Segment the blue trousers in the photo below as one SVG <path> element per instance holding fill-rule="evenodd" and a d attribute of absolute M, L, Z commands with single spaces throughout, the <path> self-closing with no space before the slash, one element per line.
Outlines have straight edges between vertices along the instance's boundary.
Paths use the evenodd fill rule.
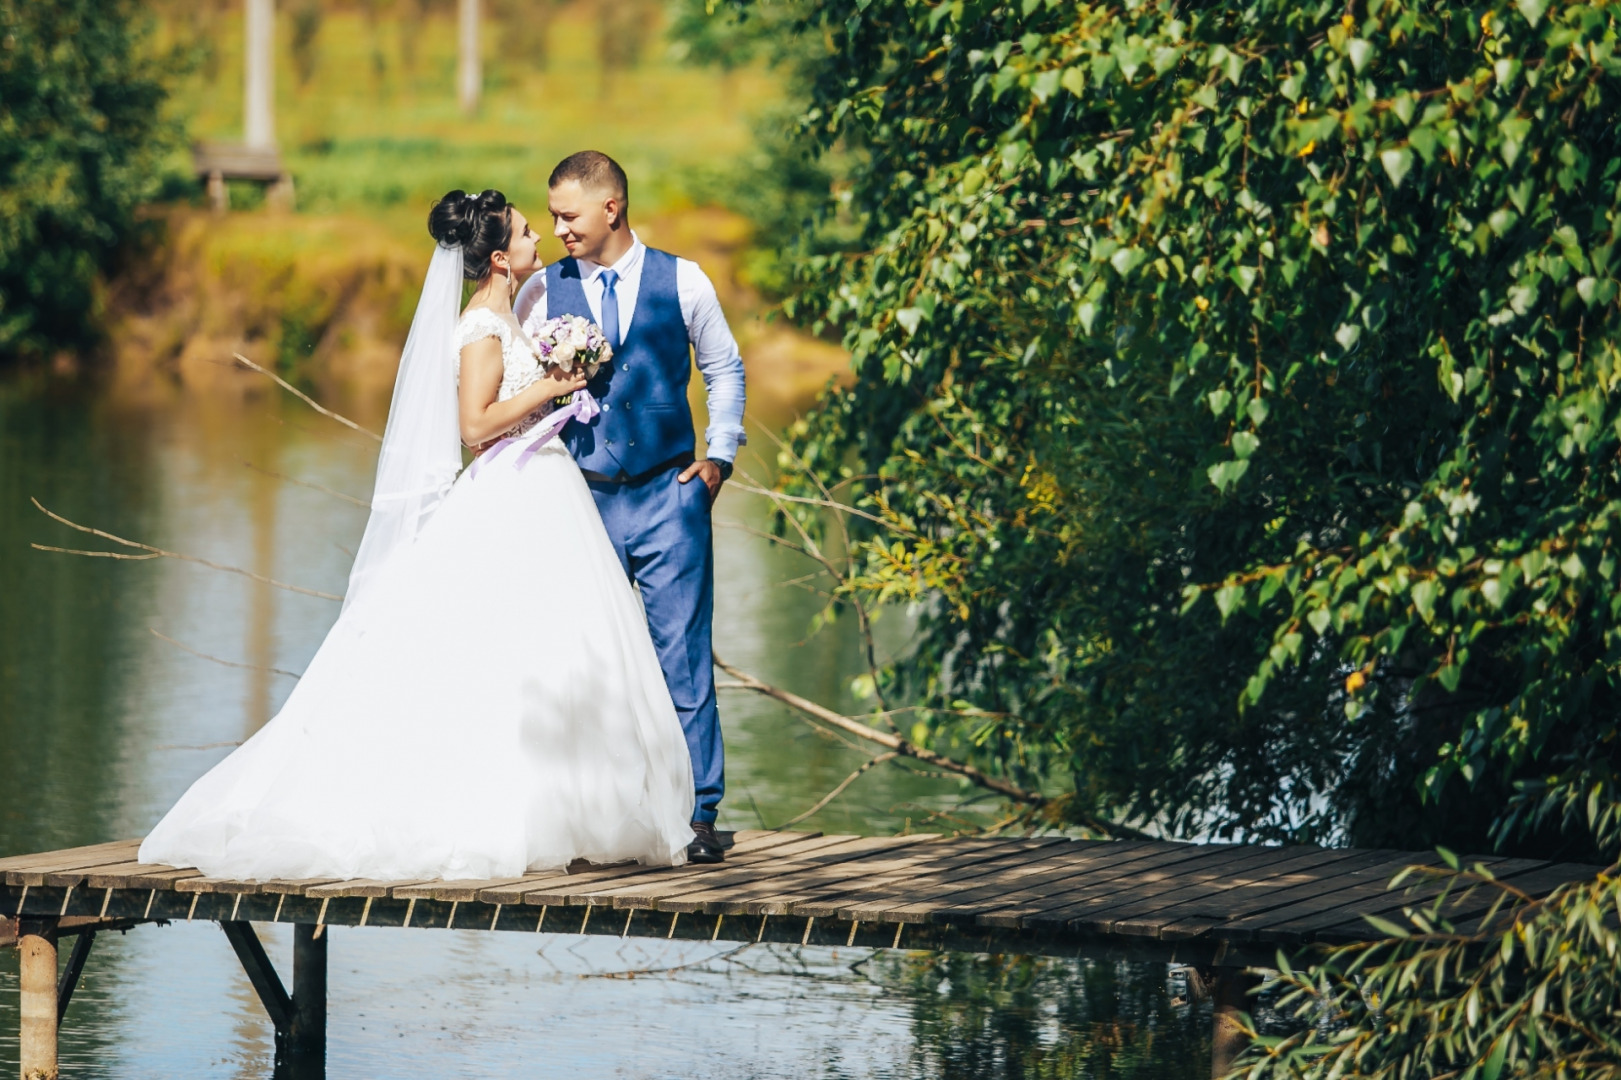
<path fill-rule="evenodd" d="M 684 485 L 677 479 L 682 469 L 673 467 L 638 481 L 620 484 L 587 480 L 602 519 L 626 573 L 639 587 L 656 651 L 688 744 L 696 787 L 694 821 L 715 822 L 724 789 L 724 755 L 712 665 L 713 565 L 712 529 L 708 488 L 697 476 Z"/>

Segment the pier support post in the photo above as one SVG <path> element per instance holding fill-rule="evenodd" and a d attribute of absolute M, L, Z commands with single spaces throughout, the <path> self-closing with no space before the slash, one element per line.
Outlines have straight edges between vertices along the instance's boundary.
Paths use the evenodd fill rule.
<path fill-rule="evenodd" d="M 19 1059 L 22 1080 L 58 1080 L 58 975 L 57 918 L 24 916 L 19 919 L 18 935 L 20 1000 L 20 1028 Z"/>
<path fill-rule="evenodd" d="M 294 925 L 294 956 L 292 1013 L 287 1042 L 288 1055 L 307 1067 L 324 1062 L 326 1050 L 327 984 L 327 927 L 300 923 Z"/>
<path fill-rule="evenodd" d="M 1248 1044 L 1248 1038 L 1243 1029 L 1242 1017 L 1251 1013 L 1253 999 L 1251 993 L 1261 982 L 1260 977 L 1237 967 L 1217 967 L 1212 969 L 1211 990 L 1214 1005 L 1212 1028 L 1212 1078 L 1220 1078 L 1230 1070 L 1235 1060 Z"/>

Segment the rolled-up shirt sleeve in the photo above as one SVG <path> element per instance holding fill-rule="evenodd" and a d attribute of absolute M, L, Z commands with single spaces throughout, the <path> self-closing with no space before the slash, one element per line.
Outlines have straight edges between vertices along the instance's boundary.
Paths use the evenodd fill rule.
<path fill-rule="evenodd" d="M 712 282 L 696 263 L 681 258 L 677 266 L 677 285 L 683 316 L 693 348 L 697 366 L 706 386 L 709 421 L 705 433 L 708 458 L 733 463 L 740 447 L 748 442 L 743 423 L 746 403 L 745 369 L 739 348 L 726 320 Z"/>

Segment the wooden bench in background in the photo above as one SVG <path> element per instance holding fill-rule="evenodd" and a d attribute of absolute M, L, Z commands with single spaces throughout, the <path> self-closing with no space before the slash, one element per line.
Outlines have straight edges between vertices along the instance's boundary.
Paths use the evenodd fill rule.
<path fill-rule="evenodd" d="M 201 142 L 193 145 L 193 159 L 195 175 L 204 180 L 210 205 L 219 214 L 229 209 L 229 195 L 227 181 L 234 180 L 255 182 L 267 185 L 266 204 L 288 209 L 292 208 L 294 193 L 293 177 L 285 169 L 277 149 L 273 147 L 256 147 L 240 144 Z"/>

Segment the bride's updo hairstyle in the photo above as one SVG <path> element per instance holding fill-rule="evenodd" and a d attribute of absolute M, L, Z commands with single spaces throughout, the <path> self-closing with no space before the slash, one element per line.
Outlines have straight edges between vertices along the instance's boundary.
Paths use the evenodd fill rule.
<path fill-rule="evenodd" d="M 431 210 L 428 220 L 428 232 L 441 246 L 462 248 L 464 275 L 468 280 L 481 281 L 491 273 L 490 259 L 494 253 L 507 250 L 512 241 L 511 206 L 502 192 L 490 188 L 477 195 L 458 190 L 449 191 Z"/>

